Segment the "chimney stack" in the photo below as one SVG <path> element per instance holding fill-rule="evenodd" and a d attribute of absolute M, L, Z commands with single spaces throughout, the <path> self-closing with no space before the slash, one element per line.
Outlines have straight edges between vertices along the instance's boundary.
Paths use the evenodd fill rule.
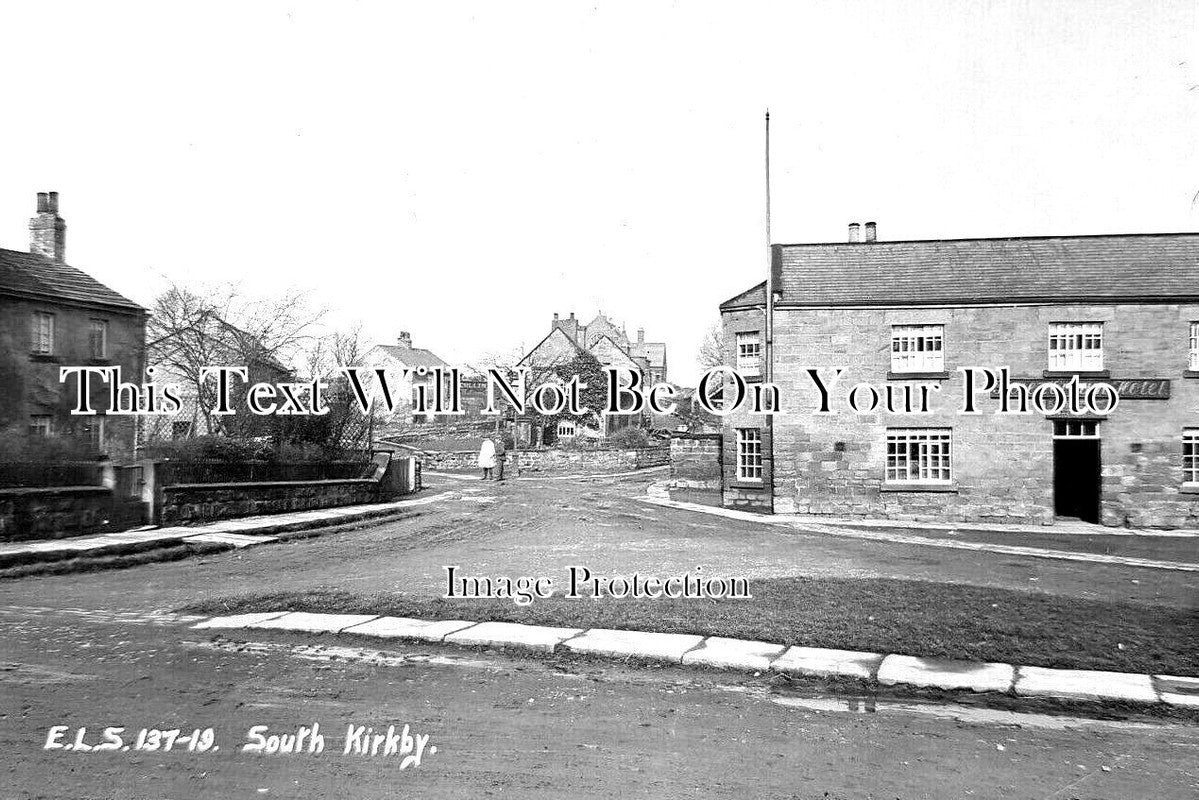
<path fill-rule="evenodd" d="M 871 221 L 865 223 L 865 243 L 872 243 L 876 242 L 877 234 L 877 227 L 875 222 Z"/>
<path fill-rule="evenodd" d="M 644 343 L 645 339 L 645 330 L 643 327 L 637 329 L 637 343 Z"/>
<path fill-rule="evenodd" d="M 401 331 L 398 336 L 397 341 L 397 345 L 411 349 L 412 347 L 412 342 L 410 332 L 406 331 Z"/>
<path fill-rule="evenodd" d="M 860 243 L 860 224 L 855 222 L 849 224 L 848 232 L 848 239 L 849 243 Z"/>
<path fill-rule="evenodd" d="M 35 253 L 59 262 L 65 262 L 65 222 L 58 214 L 58 192 L 43 193 L 37 193 L 37 215 L 30 220 L 29 226 L 31 234 L 30 245 L 30 252 Z"/>

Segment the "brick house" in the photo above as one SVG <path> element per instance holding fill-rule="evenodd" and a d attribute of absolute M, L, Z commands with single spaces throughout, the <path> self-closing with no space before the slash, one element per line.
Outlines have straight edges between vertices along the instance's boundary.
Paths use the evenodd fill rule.
<path fill-rule="evenodd" d="M 849 243 L 777 245 L 772 248 L 775 292 L 773 384 L 778 387 L 782 412 L 772 418 L 736 411 L 723 421 L 723 503 L 768 511 L 919 519 L 1053 522 L 1056 517 L 1075 517 L 1114 526 L 1199 528 L 1199 233 L 878 242 L 869 223 L 865 242 Z M 1056 389 L 1045 390 L 1050 413 L 998 414 L 1000 391 L 976 392 L 978 414 L 963 414 L 967 391 L 962 367 L 1009 368 L 1012 384 L 1068 386 L 1075 375 L 1082 390 L 1106 382 L 1119 392 L 1119 406 L 1109 413 L 1055 408 Z M 758 375 L 764 345 L 765 282 L 720 305 L 729 363 L 748 376 Z M 902 398 L 905 387 L 932 386 L 928 413 L 908 413 L 902 404 L 871 406 L 869 390 L 858 390 L 859 414 L 848 405 L 848 393 L 860 381 Z M 831 414 L 819 414 L 821 392 L 806 370 L 819 367 L 828 386 L 837 367 L 846 370 L 830 393 Z"/>
<path fill-rule="evenodd" d="M 105 286 L 65 261 L 65 223 L 58 213 L 58 194 L 38 193 L 37 214 L 30 222 L 30 252 L 0 249 L 0 436 L 0 447 L 19 451 L 24 436 L 65 437 L 59 444 L 71 444 L 77 456 L 107 454 L 114 457 L 131 456 L 136 446 L 134 416 L 107 416 L 108 391 L 101 385 L 94 389 L 92 402 L 99 413 L 95 416 L 71 416 L 76 390 L 75 379 L 61 384 L 58 371 L 64 366 L 121 366 L 123 381 L 140 384 L 143 380 L 146 311 L 142 307 Z"/>

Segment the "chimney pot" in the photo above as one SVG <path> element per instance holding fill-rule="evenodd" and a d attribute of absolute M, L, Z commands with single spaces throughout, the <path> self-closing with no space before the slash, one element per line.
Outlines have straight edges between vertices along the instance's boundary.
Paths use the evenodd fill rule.
<path fill-rule="evenodd" d="M 30 235 L 30 252 L 61 263 L 65 261 L 65 240 L 66 224 L 58 215 L 58 192 L 39 192 L 37 196 L 37 214 L 29 223 Z"/>
<path fill-rule="evenodd" d="M 572 320 L 576 319 L 575 318 L 575 313 L 573 312 L 571 312 L 569 318 Z"/>
<path fill-rule="evenodd" d="M 405 331 L 401 331 L 398 336 L 397 340 L 397 344 L 404 347 L 411 348 L 412 346 L 411 336 L 409 332 Z"/>
<path fill-rule="evenodd" d="M 872 243 L 876 241 L 877 237 L 877 227 L 875 222 L 871 221 L 865 223 L 865 242 Z"/>
<path fill-rule="evenodd" d="M 553 319 L 556 321 L 559 320 L 559 315 L 556 311 L 553 315 Z"/>
<path fill-rule="evenodd" d="M 645 328 L 637 328 L 637 343 L 644 343 L 645 337 Z"/>
<path fill-rule="evenodd" d="M 860 224 L 855 222 L 848 225 L 848 239 L 849 243 L 860 243 Z"/>

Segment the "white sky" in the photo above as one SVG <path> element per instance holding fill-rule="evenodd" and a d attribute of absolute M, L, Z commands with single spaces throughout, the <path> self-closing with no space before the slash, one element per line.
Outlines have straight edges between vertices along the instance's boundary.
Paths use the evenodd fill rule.
<path fill-rule="evenodd" d="M 339 326 L 361 319 L 371 339 L 391 341 L 400 329 L 451 362 L 541 339 L 555 311 L 588 319 L 599 309 L 667 344 L 673 379 L 694 380 L 696 349 L 720 302 L 765 277 L 762 113 L 772 110 L 774 241 L 842 241 L 848 221 L 878 220 L 880 239 L 1198 230 L 1199 216 L 1199 37 L 1193 0 L 1074 3 L 927 2 L 728 4 L 670 3 L 149 3 L 7 4 L 0 15 L 0 246 L 26 250 L 36 191 L 60 191 L 69 261 L 126 295 L 147 305 L 164 281 L 240 281 L 251 294 L 266 294 L 286 283 L 309 288 Z"/>

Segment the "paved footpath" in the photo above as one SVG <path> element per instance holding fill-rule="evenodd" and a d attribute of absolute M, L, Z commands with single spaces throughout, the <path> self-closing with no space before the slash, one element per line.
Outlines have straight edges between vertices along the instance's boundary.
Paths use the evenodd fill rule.
<path fill-rule="evenodd" d="M 202 547 L 206 549 L 238 549 L 280 541 L 285 534 L 321 527 L 344 525 L 367 521 L 387 521 L 414 508 L 446 498 L 448 494 L 442 493 L 415 499 L 385 503 L 356 505 L 297 512 L 237 518 L 203 525 L 140 529 L 92 536 L 0 544 L 0 568 L 32 561 L 51 561 L 85 557 L 116 555 L 181 545 Z"/>
<path fill-rule="evenodd" d="M 198 630 L 248 629 L 354 635 L 366 637 L 552 653 L 556 651 L 738 671 L 781 673 L 785 675 L 857 680 L 892 687 L 1013 694 L 1019 697 L 1091 702 L 1115 702 L 1199 709 L 1199 677 L 1138 674 L 1088 670 L 1067 670 L 998 663 L 978 663 L 888 654 L 805 647 L 701 635 L 606 629 L 561 628 L 502 622 L 474 622 L 462 620 L 434 620 L 368 615 L 277 611 L 214 617 L 192 627 Z"/>
<path fill-rule="evenodd" d="M 904 523 L 891 523 L 884 529 L 884 523 L 877 521 L 870 525 L 846 520 L 826 521 L 808 516 L 780 514 L 766 515 L 731 509 L 673 500 L 652 494 L 639 498 L 645 503 L 713 516 L 766 525 L 790 527 L 804 531 L 846 538 L 1009 555 L 1165 570 L 1199 572 L 1199 563 L 1182 562 L 1107 554 L 972 541 L 964 541 L 894 532 L 903 529 Z M 1044 532 L 1030 526 L 1011 526 L 1013 533 Z M 973 530 L 1003 532 L 996 528 L 967 528 Z M 1180 538 L 1190 538 L 1191 531 L 1174 534 Z M 878 530 L 854 529 L 850 525 L 860 525 L 864 528 L 878 527 Z M 1077 529 L 1065 535 L 1078 535 Z"/>

